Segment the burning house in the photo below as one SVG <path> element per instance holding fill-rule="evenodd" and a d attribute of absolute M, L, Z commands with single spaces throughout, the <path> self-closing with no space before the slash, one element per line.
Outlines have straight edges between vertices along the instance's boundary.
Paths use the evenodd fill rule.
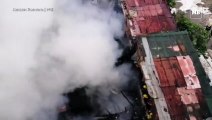
<path fill-rule="evenodd" d="M 136 86 L 134 86 L 137 90 L 133 89 L 141 96 L 136 96 L 133 102 L 122 92 L 117 93 L 112 90 L 113 96 L 120 96 L 130 104 L 123 109 L 115 112 L 105 109 L 105 112 L 97 113 L 97 109 L 86 105 L 89 111 L 95 110 L 95 119 L 100 120 L 113 120 L 117 119 L 132 120 L 148 119 L 157 120 L 182 120 L 186 119 L 191 120 L 200 120 L 209 118 L 212 114 L 212 106 L 211 102 L 212 98 L 212 89 L 210 85 L 210 81 L 206 75 L 204 70 L 199 60 L 198 54 L 196 52 L 186 31 L 177 31 L 177 27 L 166 0 L 122 0 L 120 1 L 124 16 L 126 25 L 125 30 L 127 38 L 131 44 L 131 48 L 122 56 L 118 60 L 117 66 L 123 63 L 125 57 L 128 61 L 135 51 L 136 58 L 135 62 L 143 76 L 139 76 L 140 79 Z M 74 112 L 74 104 L 69 105 L 71 114 Z M 83 98 L 87 100 L 91 99 L 88 104 L 92 105 L 91 101 L 95 99 L 96 95 L 95 97 L 87 98 Z M 101 1 L 94 0 L 92 4 L 97 4 Z M 82 108 L 80 106 L 75 106 L 77 110 Z M 141 111 L 144 111 L 143 117 L 141 117 Z M 128 93 L 128 96 L 132 95 L 132 91 Z M 70 99 L 74 97 L 72 92 L 72 96 Z M 123 118 L 125 115 L 129 116 Z M 94 105 L 98 106 L 99 103 Z M 64 112 L 62 108 L 62 113 Z"/>

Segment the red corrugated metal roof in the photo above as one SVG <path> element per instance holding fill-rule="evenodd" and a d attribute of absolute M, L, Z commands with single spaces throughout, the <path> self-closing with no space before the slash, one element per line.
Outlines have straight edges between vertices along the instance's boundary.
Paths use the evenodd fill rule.
<path fill-rule="evenodd" d="M 177 88 L 177 91 L 178 93 L 181 97 L 181 101 L 186 105 L 190 104 L 194 104 L 199 103 L 197 95 L 195 89 L 191 89 L 181 88 Z"/>
<path fill-rule="evenodd" d="M 177 58 L 180 65 L 180 67 L 184 76 L 187 86 L 187 88 L 192 89 L 197 88 L 201 88 L 198 77 L 196 76 L 196 72 L 192 61 L 190 57 L 188 56 L 178 56 Z"/>
<path fill-rule="evenodd" d="M 176 120 L 181 120 L 185 119 L 185 115 L 186 109 L 185 111 L 184 106 L 181 100 L 179 95 L 176 92 L 176 87 L 172 86 L 174 87 L 162 87 L 162 90 L 163 92 L 167 103 L 168 109 L 171 119 Z M 181 118 L 183 119 L 180 119 Z"/>
<path fill-rule="evenodd" d="M 167 86 L 178 86 L 183 87 L 187 86 L 188 89 L 200 88 L 200 85 L 198 77 L 196 76 L 196 72 L 191 59 L 189 56 L 177 56 L 179 57 L 161 58 L 154 59 L 155 66 L 159 76 L 159 80 L 160 84 L 162 87 Z"/>
<path fill-rule="evenodd" d="M 155 67 L 158 74 L 158 79 L 168 107 L 168 111 L 170 115 L 171 119 L 178 120 L 189 119 L 202 120 L 202 116 L 205 115 L 205 111 L 203 110 L 207 108 L 207 106 L 204 100 L 204 97 L 201 91 L 198 86 L 199 86 L 198 78 L 197 78 L 195 69 L 193 65 L 193 63 L 190 57 L 188 56 L 176 56 L 178 57 L 160 58 L 155 58 L 154 61 Z M 181 48 L 178 47 L 172 47 L 177 51 Z"/>
<path fill-rule="evenodd" d="M 170 86 L 176 86 L 185 87 L 186 85 L 184 78 L 182 73 L 178 62 L 176 57 L 171 57 L 169 58 L 162 58 L 154 59 L 155 66 L 158 74 L 159 75 L 159 79 L 160 85 L 161 87 Z"/>
<path fill-rule="evenodd" d="M 134 0 L 126 0 L 126 2 L 127 6 L 131 7 L 135 7 L 136 5 Z"/>
<path fill-rule="evenodd" d="M 166 3 L 166 0 L 126 0 L 127 4 L 131 7 L 133 7 L 137 6 L 137 7 L 141 6 L 152 5 L 157 4 Z"/>
<path fill-rule="evenodd" d="M 162 90 L 165 97 L 168 108 L 168 111 L 170 115 L 171 119 L 175 120 L 179 120 L 190 119 L 202 120 L 202 114 L 204 114 L 203 110 L 202 105 L 204 105 L 203 101 L 201 101 L 200 102 L 199 97 L 203 97 L 200 95 L 202 95 L 201 90 L 199 92 L 199 89 L 191 89 L 189 90 L 184 87 L 178 88 L 174 86 L 170 87 L 162 87 Z"/>
<path fill-rule="evenodd" d="M 126 8 L 128 12 L 127 19 L 128 17 L 127 25 L 131 32 L 130 34 L 133 36 L 145 35 L 153 33 L 155 33 L 163 31 L 172 31 L 176 30 L 176 25 L 168 7 L 167 6 L 165 0 L 126 0 Z"/>
<path fill-rule="evenodd" d="M 177 56 L 179 57 L 162 58 L 158 58 L 154 59 L 154 62 L 159 79 L 158 79 L 166 101 L 171 119 L 180 120 L 187 118 L 188 119 L 192 119 L 201 120 L 204 113 L 205 112 L 201 112 L 206 108 L 206 105 L 204 101 L 204 98 L 200 89 L 198 89 L 198 83 L 197 80 L 199 79 L 191 76 L 195 76 L 196 72 L 194 68 L 193 63 L 189 56 Z M 186 81 L 189 77 L 194 84 L 192 83 L 188 84 L 185 80 L 186 78 Z M 178 49 L 177 47 L 176 50 Z"/>
<path fill-rule="evenodd" d="M 198 94 L 196 94 L 196 90 L 194 89 L 190 89 L 190 90 L 183 88 L 178 88 L 178 92 L 181 96 L 181 101 L 184 102 L 182 103 L 186 105 L 188 114 L 190 119 L 191 120 L 202 120 L 200 112 L 201 111 L 199 102 L 201 102 L 198 99 Z"/>

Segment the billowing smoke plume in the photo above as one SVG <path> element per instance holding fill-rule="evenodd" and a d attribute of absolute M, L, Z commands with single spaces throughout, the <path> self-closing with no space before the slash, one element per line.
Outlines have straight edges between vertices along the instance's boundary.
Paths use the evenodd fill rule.
<path fill-rule="evenodd" d="M 118 48 L 118 44 L 114 41 L 114 37 L 119 37 L 123 34 L 122 30 L 121 15 L 113 11 L 113 4 L 105 0 L 99 5 L 101 6 L 89 3 L 84 0 L 16 0 L 1 0 L 0 3 L 0 84 L 0 120 L 55 120 L 57 117 L 57 107 L 67 101 L 61 94 L 84 86 L 94 87 L 99 86 L 107 86 L 108 90 L 119 87 L 126 82 L 126 76 L 122 73 L 126 73 L 127 67 L 125 66 L 118 68 L 114 68 L 114 63 L 121 52 Z M 15 11 L 20 8 L 54 8 L 54 12 L 30 11 Z M 109 92 L 105 92 L 107 97 L 108 93 Z M 100 92 L 103 94 L 104 90 Z"/>

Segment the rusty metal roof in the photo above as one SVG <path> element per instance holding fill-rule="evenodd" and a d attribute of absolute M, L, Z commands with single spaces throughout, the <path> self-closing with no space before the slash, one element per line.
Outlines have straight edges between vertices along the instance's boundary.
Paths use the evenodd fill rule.
<path fill-rule="evenodd" d="M 131 7 L 138 7 L 142 6 L 151 5 L 157 4 L 166 3 L 166 0 L 126 0 L 126 3 Z"/>
<path fill-rule="evenodd" d="M 186 114 L 186 109 L 185 111 L 184 106 L 179 95 L 177 95 L 176 88 L 177 87 L 173 86 L 171 87 L 162 87 L 162 90 L 164 94 L 167 104 L 168 108 L 168 111 L 170 115 L 171 119 L 176 120 L 174 119 L 179 120 L 184 120 L 186 117 L 185 112 Z"/>
<path fill-rule="evenodd" d="M 191 56 L 177 56 L 177 59 L 180 65 L 180 67 L 184 76 L 187 86 L 188 90 L 189 89 L 201 88 L 198 77 L 197 77 L 195 69 L 192 61 L 190 57 Z"/>
<path fill-rule="evenodd" d="M 178 87 L 172 86 L 170 87 L 162 87 L 162 90 L 164 94 L 167 103 L 168 109 L 168 111 L 170 115 L 171 119 L 176 120 L 193 119 L 198 120 L 202 120 L 206 112 L 207 114 L 207 107 L 202 97 L 203 97 L 202 93 L 200 89 L 187 89 L 184 87 Z"/>
<path fill-rule="evenodd" d="M 128 19 L 127 20 L 127 28 L 129 29 L 131 36 L 147 35 L 153 33 L 155 33 L 163 31 L 172 31 L 176 30 L 176 25 L 172 15 L 167 5 L 166 4 L 165 0 L 126 0 L 124 4 L 122 4 L 126 7 L 123 7 L 125 15 Z"/>
<path fill-rule="evenodd" d="M 181 101 L 186 105 L 190 104 L 194 104 L 199 103 L 197 95 L 195 89 L 187 89 L 183 87 L 184 88 L 177 88 L 177 91 L 180 96 L 181 96 Z"/>
<path fill-rule="evenodd" d="M 185 106 L 186 107 L 188 116 L 190 120 L 202 120 L 204 116 L 207 116 L 208 110 L 206 103 L 204 100 L 204 97 L 202 93 L 201 89 L 193 89 L 181 88 L 177 88 L 177 93 L 180 95 L 181 99 L 181 100 Z"/>
<path fill-rule="evenodd" d="M 168 58 L 160 58 L 154 59 L 154 63 L 159 77 L 159 82 L 161 87 L 170 86 L 176 86 L 185 87 L 186 85 L 184 77 L 180 66 L 176 57 L 172 57 Z"/>
<path fill-rule="evenodd" d="M 188 69 L 194 69 L 190 72 L 186 72 L 186 70 L 182 70 L 184 71 L 184 73 L 182 72 L 183 77 L 191 73 L 195 73 L 193 70 L 195 70 L 196 71 L 196 76 L 198 76 L 199 82 L 200 82 L 203 95 L 202 98 L 206 98 L 202 101 L 205 101 L 207 104 L 202 111 L 204 110 L 205 116 L 211 116 L 212 114 L 212 86 L 209 85 L 210 81 L 205 72 L 199 60 L 198 54 L 197 53 L 193 46 L 191 41 L 188 35 L 188 32 L 184 31 L 180 31 L 182 32 L 172 32 L 166 33 L 152 34 L 146 37 L 147 38 L 149 49 L 150 47 L 151 54 L 154 60 L 157 60 L 163 58 L 167 58 L 179 56 L 185 56 L 189 55 L 192 60 L 193 64 L 193 65 L 195 69 L 192 67 Z M 159 70 L 162 72 L 160 72 L 161 76 L 166 76 L 164 75 L 164 71 Z M 194 76 L 193 80 L 196 81 L 198 80 Z M 158 69 L 160 68 L 161 70 L 161 66 L 158 62 L 159 66 Z M 167 81 L 163 79 L 162 79 L 161 81 Z M 184 65 L 182 64 L 181 64 L 181 67 Z M 186 64 L 190 64 L 189 62 Z M 167 86 L 166 84 L 163 86 Z M 157 66 L 157 64 L 154 65 Z M 181 68 L 181 69 L 185 69 L 183 68 Z M 162 78 L 157 78 L 160 79 Z"/>
<path fill-rule="evenodd" d="M 205 105 L 204 97 L 200 89 L 199 90 L 200 86 L 198 78 L 196 75 L 196 72 L 192 61 L 190 57 L 188 56 L 175 56 L 177 57 L 159 58 L 154 58 L 154 64 L 159 77 L 158 79 L 162 90 L 165 97 L 169 112 L 171 119 L 179 119 L 179 120 L 187 118 L 188 119 L 202 120 L 202 116 L 206 113 L 208 113 L 208 109 L 206 103 Z M 200 112 L 203 111 L 205 112 Z"/>

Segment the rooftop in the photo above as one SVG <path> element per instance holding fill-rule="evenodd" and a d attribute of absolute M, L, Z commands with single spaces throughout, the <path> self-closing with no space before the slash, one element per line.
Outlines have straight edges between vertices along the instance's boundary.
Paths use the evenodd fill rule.
<path fill-rule="evenodd" d="M 164 3 L 166 3 L 166 0 L 126 0 L 126 3 L 131 7 L 139 7 L 143 6 L 152 5 Z"/>
<path fill-rule="evenodd" d="M 168 58 L 160 58 L 154 59 L 154 63 L 159 77 L 159 82 L 161 87 L 176 86 L 185 87 L 186 85 L 183 74 L 182 72 L 179 64 L 176 57 L 172 57 Z"/>
<path fill-rule="evenodd" d="M 123 3 L 123 6 L 125 10 L 124 12 L 127 17 L 128 15 L 127 23 L 131 36 L 147 35 L 153 33 L 157 33 L 163 31 L 174 31 L 176 30 L 176 26 L 172 15 L 167 5 L 165 0 L 124 0 L 127 2 Z"/>
<path fill-rule="evenodd" d="M 166 81 L 162 86 L 169 86 L 167 85 L 173 86 L 174 82 L 176 86 L 176 82 L 174 80 L 176 75 L 174 74 L 174 70 L 178 71 L 179 69 L 178 67 L 174 68 L 174 65 L 170 62 L 175 61 L 177 61 L 173 59 L 173 57 L 180 56 L 187 56 L 187 54 L 190 58 L 187 57 L 185 60 L 183 57 L 177 57 L 179 66 L 175 65 L 176 66 L 180 67 L 180 69 L 183 69 L 181 73 L 179 75 L 178 73 L 179 79 L 181 82 L 182 76 L 187 80 L 186 85 L 190 87 L 187 88 L 197 88 L 201 87 L 198 84 L 200 83 L 203 94 L 202 98 L 207 102 L 208 107 L 210 111 L 208 114 L 212 114 L 212 88 L 210 85 L 210 81 L 203 68 L 200 62 L 199 57 L 196 51 L 193 46 L 191 41 L 186 31 L 181 31 L 183 32 L 173 32 L 165 33 L 153 34 L 146 37 L 147 39 L 150 51 L 155 63 L 156 69 L 165 69 L 163 70 L 157 70 L 160 75 L 161 73 L 161 78 L 160 76 L 161 81 Z M 193 82 L 189 82 L 192 78 Z M 168 83 L 166 79 L 169 78 Z M 167 77 L 167 78 L 163 78 L 165 77 L 163 76 Z M 207 111 L 207 107 L 205 110 Z"/>

